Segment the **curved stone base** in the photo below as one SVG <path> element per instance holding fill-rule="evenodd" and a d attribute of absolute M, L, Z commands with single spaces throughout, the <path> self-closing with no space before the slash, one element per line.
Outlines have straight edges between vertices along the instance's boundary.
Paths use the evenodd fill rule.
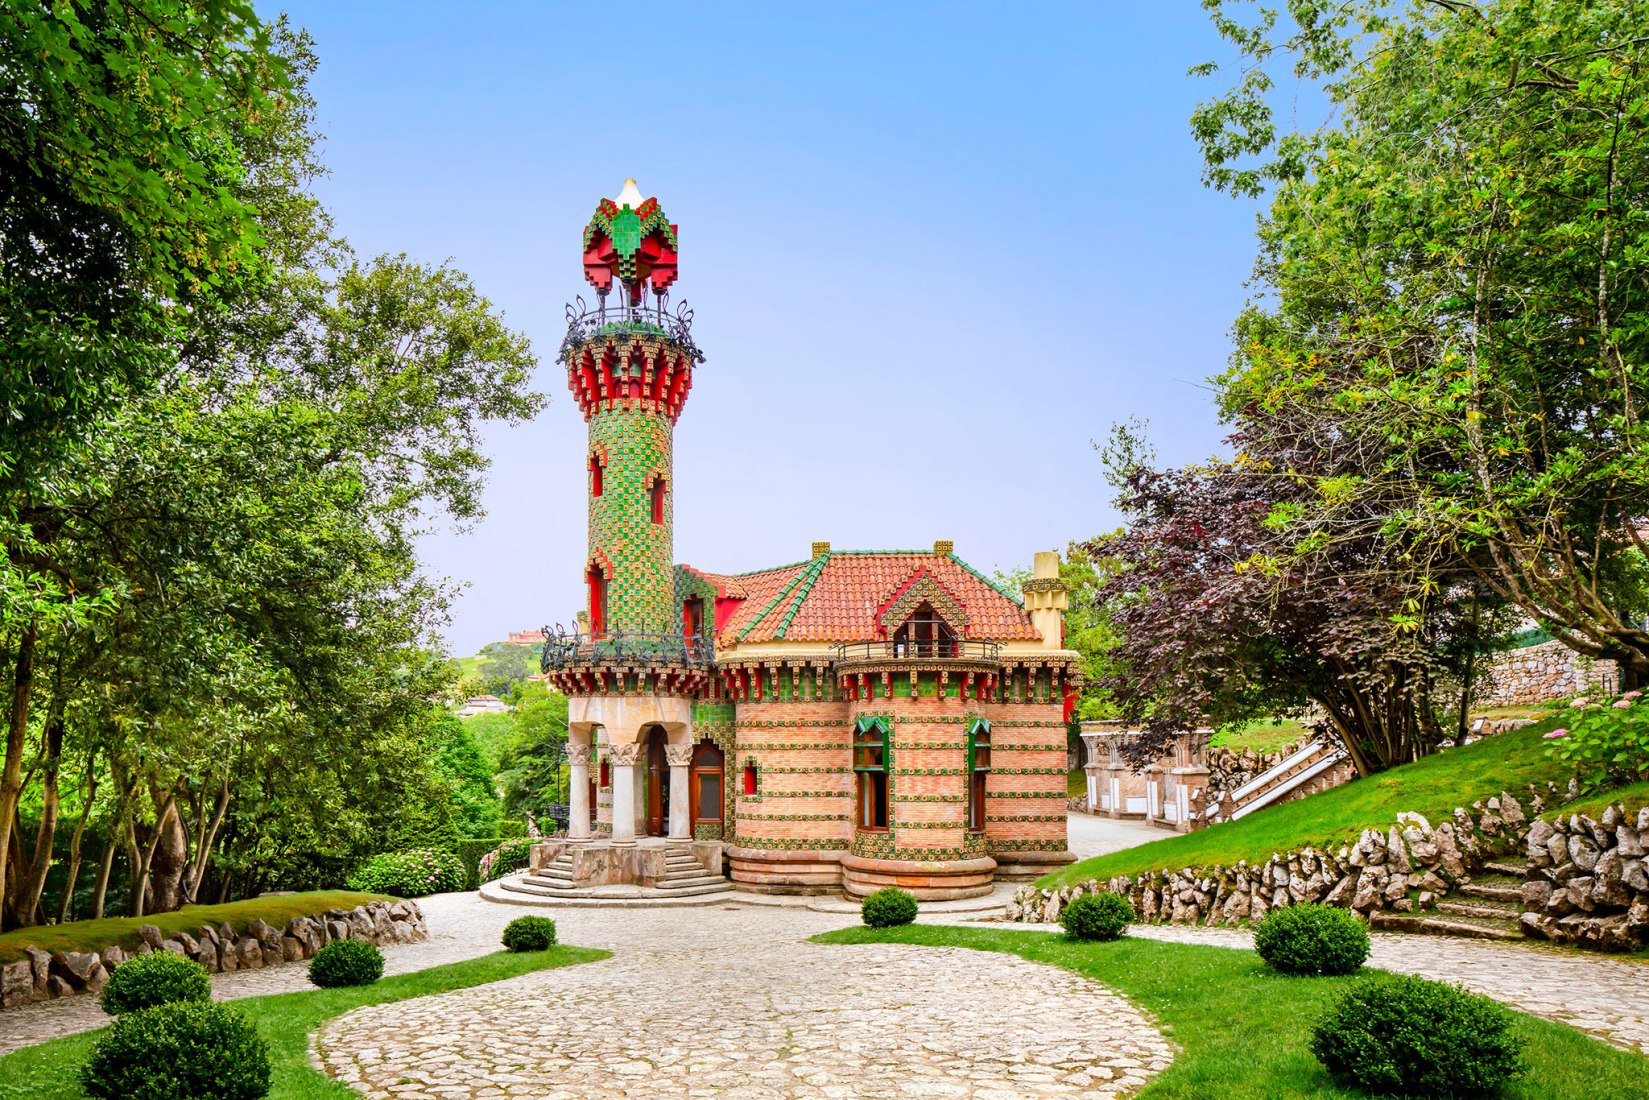
<path fill-rule="evenodd" d="M 851 898 L 862 898 L 880 889 L 891 886 L 906 890 L 921 900 L 949 900 L 982 896 L 991 893 L 996 861 L 989 857 L 963 860 L 927 862 L 863 858 L 849 854 L 841 857 L 843 891 Z"/>
<path fill-rule="evenodd" d="M 1000 853 L 995 857 L 997 861 L 996 880 L 1017 882 L 1034 880 L 1075 862 L 1077 857 L 1068 851 L 1058 852 L 1022 852 Z"/>
<path fill-rule="evenodd" d="M 755 893 L 797 895 L 833 894 L 841 890 L 843 853 L 838 850 L 774 850 L 734 847 L 726 850 L 731 869 L 731 878 L 738 890 Z"/>

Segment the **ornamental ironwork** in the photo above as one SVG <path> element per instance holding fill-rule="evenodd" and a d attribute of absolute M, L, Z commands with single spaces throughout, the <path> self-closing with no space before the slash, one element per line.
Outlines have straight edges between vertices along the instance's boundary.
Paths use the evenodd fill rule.
<path fill-rule="evenodd" d="M 713 642 L 706 636 L 616 630 L 597 633 L 567 633 L 558 626 L 554 631 L 545 626 L 545 640 L 540 670 L 546 673 L 591 666 L 697 667 L 710 669 L 714 662 Z"/>
<path fill-rule="evenodd" d="M 993 661 L 999 660 L 1001 646 L 998 642 L 965 640 L 949 638 L 930 638 L 906 640 L 879 640 L 837 644 L 832 647 L 833 660 L 837 663 L 882 660 L 935 659 L 946 660 Z"/>
<path fill-rule="evenodd" d="M 679 347 L 697 363 L 704 363 L 705 357 L 691 338 L 693 311 L 684 300 L 671 309 L 667 295 L 656 295 L 650 305 L 645 299 L 635 303 L 626 302 L 622 296 L 599 295 L 593 307 L 580 296 L 566 306 L 567 330 L 558 353 L 557 363 L 565 364 L 575 349 L 593 339 L 609 336 L 618 337 L 647 336 L 666 339 Z"/>

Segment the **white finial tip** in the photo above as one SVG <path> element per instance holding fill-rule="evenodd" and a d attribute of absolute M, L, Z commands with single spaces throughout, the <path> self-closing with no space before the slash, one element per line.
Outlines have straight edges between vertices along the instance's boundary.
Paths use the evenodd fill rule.
<path fill-rule="evenodd" d="M 632 178 L 626 178 L 622 189 L 617 198 L 612 201 L 621 208 L 626 206 L 636 210 L 644 200 L 638 189 L 636 180 Z"/>

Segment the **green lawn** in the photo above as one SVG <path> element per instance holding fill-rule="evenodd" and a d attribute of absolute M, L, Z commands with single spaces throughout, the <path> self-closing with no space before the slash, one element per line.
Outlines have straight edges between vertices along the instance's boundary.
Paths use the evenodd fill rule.
<path fill-rule="evenodd" d="M 1086 773 L 1084 768 L 1079 767 L 1068 770 L 1067 783 L 1067 793 L 1069 798 L 1085 797 L 1087 792 Z"/>
<path fill-rule="evenodd" d="M 1547 758 L 1542 734 L 1556 722 L 1550 718 L 1531 726 L 1475 742 L 1306 798 L 1262 809 L 1244 818 L 1079 862 L 1039 881 L 1041 887 L 1153 870 L 1265 861 L 1270 855 L 1311 844 L 1325 849 L 1354 841 L 1364 827 L 1389 828 L 1399 811 L 1419 811 L 1435 825 L 1457 808 L 1508 790 L 1525 801 L 1529 782 L 1567 782 L 1569 773 L 1562 764 Z"/>
<path fill-rule="evenodd" d="M 370 901 L 387 900 L 385 895 L 343 891 L 314 891 L 254 898 L 220 905 L 186 906 L 177 911 L 138 918 L 118 917 L 21 928 L 0 935 L 0 963 L 20 958 L 24 947 L 32 945 L 51 951 L 95 951 L 114 943 L 130 949 L 140 943 L 136 930 L 143 924 L 153 924 L 165 932 L 182 931 L 193 932 L 206 923 L 216 927 L 228 922 L 240 933 L 253 919 L 261 919 L 274 927 L 282 927 L 294 917 L 321 913 L 333 908 L 350 909 Z"/>
<path fill-rule="evenodd" d="M 479 958 L 380 980 L 371 986 L 309 991 L 237 1000 L 232 1004 L 247 1014 L 270 1045 L 274 1071 L 272 1100 L 358 1100 L 358 1093 L 331 1080 L 308 1064 L 308 1037 L 323 1021 L 357 1007 L 392 1002 L 484 984 L 535 971 L 607 958 L 611 952 L 559 945 L 543 952 L 517 953 L 499 952 Z M 15 1052 L 0 1059 L 0 1100 L 71 1100 L 83 1095 L 76 1079 L 96 1032 L 70 1036 Z"/>
<path fill-rule="evenodd" d="M 1217 731 L 1210 739 L 1210 747 L 1225 747 L 1239 752 L 1246 747 L 1258 752 L 1275 752 L 1290 744 L 1302 744 L 1314 738 L 1314 734 L 1296 719 L 1260 719 L 1239 728 Z"/>
<path fill-rule="evenodd" d="M 1075 943 L 1046 932 L 912 925 L 886 930 L 852 928 L 815 937 L 818 942 L 854 944 L 892 942 L 1001 951 L 1068 969 L 1117 989 L 1154 1016 L 1181 1051 L 1171 1066 L 1138 1095 L 1140 1100 L 1252 1100 L 1368 1097 L 1336 1087 L 1306 1046 L 1310 1029 L 1352 978 L 1289 978 L 1271 971 L 1252 951 L 1126 938 L 1109 944 Z M 1517 1030 L 1526 1040 L 1530 1072 L 1502 1093 L 1502 1100 L 1547 1100 L 1588 1097 L 1634 1100 L 1649 1098 L 1649 1059 L 1610 1047 L 1571 1028 L 1518 1013 Z"/>
<path fill-rule="evenodd" d="M 1639 782 L 1581 798 L 1560 808 L 1548 811 L 1544 817 L 1566 816 L 1570 814 L 1583 813 L 1595 819 L 1601 816 L 1606 807 L 1619 804 L 1634 821 L 1637 810 L 1649 805 L 1649 779 Z"/>

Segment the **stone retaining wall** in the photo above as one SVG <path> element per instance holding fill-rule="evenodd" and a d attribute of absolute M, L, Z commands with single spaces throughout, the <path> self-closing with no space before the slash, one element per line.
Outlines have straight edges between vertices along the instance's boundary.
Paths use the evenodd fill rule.
<path fill-rule="evenodd" d="M 1634 950 L 1649 943 L 1649 866 L 1645 860 L 1649 839 L 1649 806 L 1638 810 L 1634 824 L 1619 806 L 1609 806 L 1598 821 L 1583 814 L 1534 823 L 1527 836 L 1528 877 L 1523 889 L 1524 913 L 1521 920 L 1525 933 L 1560 942 L 1611 950 Z"/>
<path fill-rule="evenodd" d="M 1063 905 L 1080 894 L 1110 891 L 1128 896 L 1140 921 L 1214 925 L 1261 919 L 1273 908 L 1309 901 L 1348 907 L 1365 914 L 1378 910 L 1408 912 L 1425 908 L 1466 881 L 1492 857 L 1517 851 L 1547 799 L 1564 794 L 1550 784 L 1544 791 L 1530 787 L 1531 813 L 1509 791 L 1473 805 L 1471 813 L 1461 807 L 1434 828 L 1420 813 L 1401 813 L 1387 831 L 1364 830 L 1356 844 L 1330 853 L 1309 847 L 1273 856 L 1262 865 L 1237 864 L 1154 872 L 1067 885 L 1051 892 L 1031 885 L 1017 891 L 1007 906 L 1007 919 L 1028 923 L 1055 922 Z"/>
<path fill-rule="evenodd" d="M 410 943 L 424 940 L 428 932 L 420 909 L 413 901 L 372 902 L 350 910 L 332 909 L 316 915 L 295 917 L 280 929 L 256 918 L 240 933 L 227 923 L 218 926 L 204 925 L 194 932 L 164 932 L 150 923 L 139 927 L 140 944 L 130 952 L 116 944 L 105 947 L 99 952 L 48 951 L 32 946 L 24 948 L 26 958 L 0 965 L 0 1007 L 9 1008 L 28 1002 L 101 991 L 111 971 L 132 956 L 165 951 L 191 958 L 213 973 L 249 969 L 309 959 L 326 943 L 341 940 L 357 940 L 381 945 Z"/>
<path fill-rule="evenodd" d="M 1603 680 L 1618 685 L 1618 671 L 1614 662 L 1593 660 L 1582 656 L 1555 640 L 1498 653 L 1490 661 L 1489 686 L 1477 693 L 1473 705 L 1482 707 L 1536 704 L 1580 695 L 1597 690 Z"/>

